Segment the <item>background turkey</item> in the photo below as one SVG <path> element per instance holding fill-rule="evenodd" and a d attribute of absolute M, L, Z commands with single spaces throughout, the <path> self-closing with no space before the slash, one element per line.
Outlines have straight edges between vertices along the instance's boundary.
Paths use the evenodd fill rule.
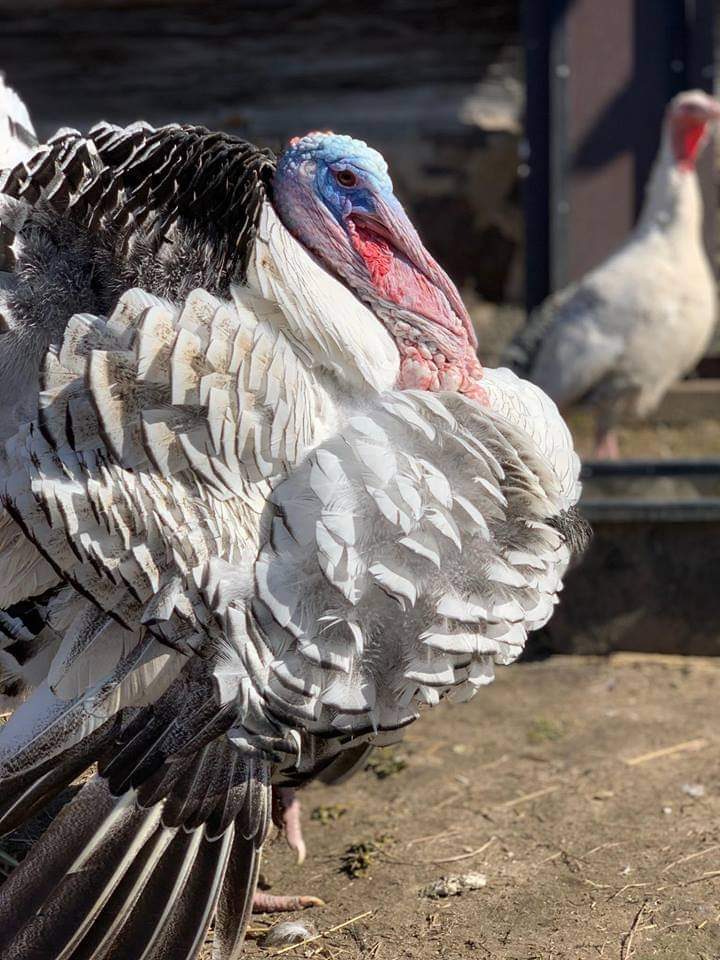
<path fill-rule="evenodd" d="M 622 248 L 578 282 L 548 298 L 505 352 L 503 361 L 536 383 L 564 409 L 580 401 L 589 404 L 596 412 L 596 456 L 618 457 L 618 447 L 612 428 L 623 417 L 643 417 L 655 409 L 670 386 L 695 367 L 708 346 L 716 320 L 716 282 L 703 245 L 701 196 L 694 164 L 708 137 L 708 126 L 720 118 L 720 103 L 699 90 L 677 95 L 667 107 L 660 150 L 647 189 L 646 198 L 638 223 Z"/>

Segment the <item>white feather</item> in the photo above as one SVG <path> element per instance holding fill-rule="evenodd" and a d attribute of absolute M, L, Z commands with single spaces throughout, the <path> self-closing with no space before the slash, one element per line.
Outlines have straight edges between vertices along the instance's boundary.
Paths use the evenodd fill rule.
<path fill-rule="evenodd" d="M 5 84 L 4 76 L 0 73 L 0 169 L 9 168 L 24 160 L 33 152 L 37 145 L 37 137 L 26 106 L 14 90 Z"/>

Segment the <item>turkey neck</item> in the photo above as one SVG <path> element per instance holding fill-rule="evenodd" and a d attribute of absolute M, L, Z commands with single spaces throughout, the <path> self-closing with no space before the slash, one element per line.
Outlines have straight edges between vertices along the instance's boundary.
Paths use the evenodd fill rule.
<path fill-rule="evenodd" d="M 674 159 L 669 139 L 666 133 L 647 186 L 645 201 L 637 224 L 636 235 L 640 236 L 658 230 L 668 235 L 679 234 L 685 244 L 692 237 L 698 242 L 702 242 L 703 208 L 699 181 L 695 169 L 681 169 Z"/>

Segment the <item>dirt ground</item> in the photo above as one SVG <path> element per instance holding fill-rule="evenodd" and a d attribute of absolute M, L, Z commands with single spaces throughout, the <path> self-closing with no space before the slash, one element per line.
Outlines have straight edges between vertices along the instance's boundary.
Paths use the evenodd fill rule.
<path fill-rule="evenodd" d="M 434 709 L 410 730 L 406 740 L 377 766 L 334 788 L 315 785 L 302 793 L 308 861 L 299 869 L 281 837 L 270 843 L 263 870 L 274 892 L 311 893 L 326 899 L 326 906 L 301 914 L 320 933 L 364 913 L 357 922 L 281 956 L 341 960 L 411 960 L 482 958 L 497 960 L 651 960 L 717 960 L 720 948 L 720 661 L 618 654 L 608 659 L 562 657 L 500 669 L 497 681 L 467 705 Z M 484 873 L 486 887 L 446 899 L 429 899 L 422 890 L 443 875 Z M 256 941 L 246 947 L 250 957 L 279 955 Z M 252 926 L 258 933 L 275 919 L 256 917 Z"/>

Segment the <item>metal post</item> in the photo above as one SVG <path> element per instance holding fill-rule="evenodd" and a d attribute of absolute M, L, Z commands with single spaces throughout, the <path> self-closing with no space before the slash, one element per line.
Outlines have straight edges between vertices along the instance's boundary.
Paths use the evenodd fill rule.
<path fill-rule="evenodd" d="M 542 301 L 549 291 L 550 263 L 550 243 L 548 209 L 548 200 L 550 196 L 550 153 L 549 42 L 549 32 L 551 0 L 522 0 L 521 21 L 524 41 L 526 89 L 525 130 L 521 170 L 523 174 L 523 203 L 525 223 L 526 256 L 525 261 L 525 288 L 526 304 L 529 310 Z"/>

